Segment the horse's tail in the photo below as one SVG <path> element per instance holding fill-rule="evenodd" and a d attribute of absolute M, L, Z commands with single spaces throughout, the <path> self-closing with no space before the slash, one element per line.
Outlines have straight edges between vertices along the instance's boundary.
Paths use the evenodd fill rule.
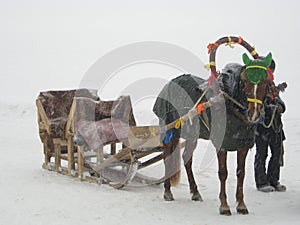
<path fill-rule="evenodd" d="M 179 156 L 178 164 L 179 164 L 176 172 L 171 178 L 170 180 L 171 186 L 177 186 L 179 184 L 180 180 L 181 171 L 180 166 L 181 162 L 180 164 L 180 154 L 178 154 Z"/>
<path fill-rule="evenodd" d="M 174 138 L 175 139 L 171 141 L 172 143 L 171 149 L 170 150 L 170 154 L 167 160 L 170 162 L 167 164 L 169 167 L 168 169 L 170 173 L 170 180 L 171 186 L 176 186 L 178 185 L 180 181 L 181 169 L 181 156 L 180 152 L 181 148 L 179 140 L 180 139 Z"/>

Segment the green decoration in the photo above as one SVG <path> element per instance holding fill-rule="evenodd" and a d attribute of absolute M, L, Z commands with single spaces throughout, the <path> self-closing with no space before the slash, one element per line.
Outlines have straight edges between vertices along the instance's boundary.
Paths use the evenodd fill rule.
<path fill-rule="evenodd" d="M 263 59 L 259 59 L 251 60 L 245 52 L 243 55 L 243 62 L 244 62 L 246 66 L 246 71 L 245 69 L 246 76 L 250 82 L 254 84 L 258 84 L 263 81 L 263 80 L 268 74 L 267 69 L 270 65 L 272 61 L 272 54 L 270 53 Z"/>

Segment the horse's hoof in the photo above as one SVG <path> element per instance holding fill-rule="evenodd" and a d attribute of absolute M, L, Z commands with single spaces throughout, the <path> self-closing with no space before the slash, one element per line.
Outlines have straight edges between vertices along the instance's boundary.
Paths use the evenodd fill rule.
<path fill-rule="evenodd" d="M 228 208 L 223 208 L 221 206 L 219 210 L 221 216 L 222 215 L 231 216 L 232 215 L 230 209 Z"/>
<path fill-rule="evenodd" d="M 203 200 L 199 192 L 192 194 L 191 200 L 196 201 L 201 201 L 202 203 Z"/>
<path fill-rule="evenodd" d="M 167 201 L 173 201 L 174 199 L 173 194 L 171 193 L 164 193 L 164 200 Z"/>
<path fill-rule="evenodd" d="M 237 208 L 237 213 L 240 214 L 244 215 L 249 214 L 249 212 L 247 208 Z"/>

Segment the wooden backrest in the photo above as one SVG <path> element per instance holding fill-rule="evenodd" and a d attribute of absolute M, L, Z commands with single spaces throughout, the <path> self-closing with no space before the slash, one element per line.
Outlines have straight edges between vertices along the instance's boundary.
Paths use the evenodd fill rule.
<path fill-rule="evenodd" d="M 65 129 L 74 97 L 84 97 L 89 98 L 95 100 L 100 100 L 96 90 L 81 89 L 73 90 L 54 91 L 50 91 L 40 92 L 40 93 L 37 99 L 37 103 L 38 109 L 40 115 L 43 119 L 44 124 L 46 120 L 47 125 L 44 127 L 52 138 L 65 138 Z"/>

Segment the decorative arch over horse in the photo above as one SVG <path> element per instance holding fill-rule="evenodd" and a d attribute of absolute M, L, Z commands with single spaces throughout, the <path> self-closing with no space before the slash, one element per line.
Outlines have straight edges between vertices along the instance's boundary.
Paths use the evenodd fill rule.
<path fill-rule="evenodd" d="M 155 114 L 159 117 L 161 126 L 166 125 L 167 130 L 166 134 L 163 138 L 164 148 L 165 178 L 164 185 L 164 199 L 168 201 L 175 200 L 171 191 L 171 186 L 179 182 L 180 166 L 180 138 L 185 139 L 185 148 L 182 156 L 187 174 L 192 200 L 199 201 L 203 201 L 194 178 L 192 167 L 193 153 L 196 147 L 198 138 L 211 140 L 216 148 L 219 168 L 218 171 L 220 182 L 220 192 L 219 196 L 221 204 L 219 210 L 220 214 L 225 215 L 231 215 L 230 207 L 227 202 L 226 189 L 226 181 L 228 173 L 226 164 L 228 151 L 237 151 L 237 180 L 236 199 L 238 204 L 236 209 L 237 213 L 248 214 L 248 210 L 244 201 L 243 186 L 245 171 L 245 160 L 249 149 L 254 145 L 255 129 L 261 113 L 263 113 L 262 104 L 270 87 L 270 79 L 268 75 L 267 70 L 272 60 L 272 56 L 270 52 L 264 59 L 260 59 L 255 49 L 240 37 L 224 37 L 212 44 L 208 45 L 210 56 L 210 63 L 206 66 L 211 69 L 211 77 L 207 80 L 203 80 L 197 76 L 189 75 L 182 75 L 170 81 L 161 91 L 156 100 L 153 110 Z M 217 48 L 224 43 L 232 48 L 234 44 L 239 44 L 245 47 L 255 59 L 251 60 L 245 52 L 243 55 L 244 66 L 236 63 L 228 64 L 220 74 L 216 70 L 215 56 Z"/>

